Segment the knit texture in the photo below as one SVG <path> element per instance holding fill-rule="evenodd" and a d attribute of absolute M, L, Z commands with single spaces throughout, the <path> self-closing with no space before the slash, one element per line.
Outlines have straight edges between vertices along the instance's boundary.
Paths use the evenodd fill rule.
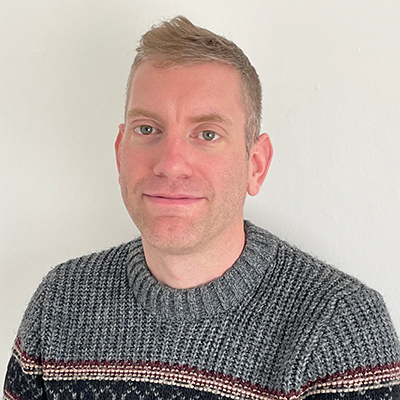
<path fill-rule="evenodd" d="M 224 397 L 239 399 L 301 399 L 308 396 L 331 399 L 332 394 L 340 394 L 342 398 L 399 399 L 400 367 L 400 345 L 381 296 L 355 279 L 313 258 L 249 222 L 245 222 L 246 242 L 241 256 L 224 275 L 206 285 L 184 290 L 172 289 L 156 281 L 147 268 L 140 238 L 106 251 L 71 260 L 53 269 L 38 288 L 26 311 L 18 333 L 5 384 L 5 398 L 10 399 L 122 399 L 217 399 Z"/>

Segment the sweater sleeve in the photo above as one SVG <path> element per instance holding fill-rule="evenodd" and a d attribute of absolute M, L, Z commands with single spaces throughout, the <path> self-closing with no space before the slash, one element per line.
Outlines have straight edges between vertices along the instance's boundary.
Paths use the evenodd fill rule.
<path fill-rule="evenodd" d="M 33 296 L 24 314 L 13 348 L 12 355 L 9 362 L 4 384 L 4 398 L 8 400 L 40 400 L 46 398 L 44 390 L 41 349 L 42 347 L 42 317 L 43 307 L 47 301 L 46 296 L 46 285 L 44 280 L 40 285 Z"/>
<path fill-rule="evenodd" d="M 4 399 L 9 400 L 42 400 L 46 399 L 44 391 L 44 386 L 42 376 L 41 374 L 31 374 L 23 370 L 23 366 L 17 356 L 13 355 L 9 362 L 4 385 Z"/>
<path fill-rule="evenodd" d="M 385 399 L 400 399 L 400 348 L 399 341 L 382 297 L 379 293 L 364 286 L 352 293 L 348 293 L 338 300 L 330 319 L 322 335 L 310 355 L 305 372 L 305 381 L 314 382 L 309 387 L 307 398 L 313 399 L 328 400 L 337 398 L 344 399 L 368 399 L 372 400 Z"/>

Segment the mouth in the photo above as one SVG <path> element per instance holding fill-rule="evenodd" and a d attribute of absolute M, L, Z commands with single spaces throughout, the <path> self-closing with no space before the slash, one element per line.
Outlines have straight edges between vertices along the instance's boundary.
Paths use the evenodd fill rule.
<path fill-rule="evenodd" d="M 144 198 L 150 202 L 162 205 L 173 205 L 180 206 L 191 205 L 196 203 L 205 198 L 202 197 L 184 194 L 143 194 Z"/>

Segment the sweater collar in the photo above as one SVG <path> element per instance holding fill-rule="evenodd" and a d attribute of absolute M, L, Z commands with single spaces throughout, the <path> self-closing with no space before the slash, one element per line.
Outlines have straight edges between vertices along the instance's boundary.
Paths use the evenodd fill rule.
<path fill-rule="evenodd" d="M 244 220 L 246 240 L 242 253 L 233 265 L 220 277 L 204 285 L 186 289 L 173 289 L 159 282 L 153 277 L 146 264 L 141 238 L 136 239 L 130 245 L 127 269 L 129 282 L 136 300 L 150 313 L 169 318 L 173 317 L 181 319 L 204 318 L 210 317 L 214 314 L 225 312 L 236 306 L 250 295 L 258 286 L 265 275 L 276 254 L 277 242 L 276 238 L 268 232 Z"/>

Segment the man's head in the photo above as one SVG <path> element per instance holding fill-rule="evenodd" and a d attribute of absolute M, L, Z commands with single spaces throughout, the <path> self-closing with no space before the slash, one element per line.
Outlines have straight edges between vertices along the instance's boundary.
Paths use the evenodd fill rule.
<path fill-rule="evenodd" d="M 267 172 L 272 155 L 272 147 L 267 134 L 258 136 L 258 129 L 252 132 L 259 137 L 251 143 L 246 140 L 246 122 L 249 118 L 246 104 L 250 104 L 245 95 L 244 72 L 239 70 L 228 62 L 222 62 L 211 57 L 214 47 L 208 38 L 202 46 L 209 49 L 209 58 L 191 55 L 188 62 L 189 53 L 176 39 L 168 41 L 160 28 L 155 28 L 149 32 L 162 34 L 162 43 L 170 47 L 169 58 L 160 55 L 164 50 L 163 45 L 153 43 L 153 47 L 141 45 L 130 76 L 125 117 L 125 124 L 121 124 L 115 146 L 122 195 L 129 214 L 141 232 L 144 246 L 179 254 L 205 250 L 223 244 L 228 246 L 232 237 L 243 237 L 243 210 L 246 194 L 254 195 L 258 193 Z M 188 37 L 188 28 L 198 30 L 181 17 L 175 21 L 175 36 Z M 234 47 L 237 54 L 245 57 L 237 47 L 224 39 L 205 31 L 208 37 Z M 143 56 L 144 48 L 154 48 L 153 52 Z M 247 67 L 259 81 L 254 71 L 246 58 Z M 146 32 L 141 42 L 146 42 L 148 37 Z M 186 39 L 186 48 L 190 45 L 191 40 Z M 192 34 L 192 42 L 199 35 Z M 235 57 L 224 55 L 227 60 Z M 173 50 L 175 42 L 178 50 Z M 179 64 L 175 59 L 183 59 Z"/>
<path fill-rule="evenodd" d="M 127 87 L 126 114 L 131 90 L 132 79 L 137 69 L 143 62 L 148 61 L 160 68 L 167 68 L 175 66 L 193 65 L 214 62 L 230 65 L 239 73 L 241 80 L 242 99 L 246 117 L 245 121 L 246 147 L 248 154 L 252 145 L 259 135 L 260 131 L 262 100 L 261 85 L 256 71 L 243 51 L 231 41 L 206 29 L 195 26 L 186 17 L 178 16 L 157 26 L 153 26 L 150 30 L 143 35 L 137 50 L 137 54 L 133 63 L 129 77 Z"/>

